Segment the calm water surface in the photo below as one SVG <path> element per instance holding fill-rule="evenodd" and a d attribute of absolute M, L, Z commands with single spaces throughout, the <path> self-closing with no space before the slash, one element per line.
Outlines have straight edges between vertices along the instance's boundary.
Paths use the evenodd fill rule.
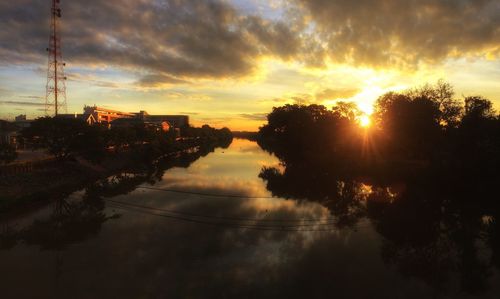
<path fill-rule="evenodd" d="M 418 252 L 422 249 L 396 247 L 377 231 L 375 222 L 361 212 L 347 226 L 329 205 L 311 201 L 273 197 L 259 174 L 264 166 L 280 168 L 278 159 L 260 149 L 256 143 L 236 138 L 228 149 L 218 149 L 185 167 L 172 167 L 154 179 L 147 177 L 142 181 L 131 175 L 109 180 L 116 185 L 77 191 L 64 201 L 21 215 L 9 216 L 2 220 L 2 246 L 0 250 L 0 298 L 9 298 L 437 298 L 499 298 L 500 286 L 496 268 L 481 269 L 471 276 L 489 272 L 483 282 L 488 285 L 479 292 L 463 291 L 463 276 L 447 269 L 445 278 L 431 276 L 442 273 L 426 273 L 425 269 L 417 269 L 419 264 L 429 262 L 441 267 L 441 261 L 454 254 L 443 244 L 431 249 L 439 253 Z M 357 189 L 358 205 L 348 205 L 346 211 L 362 210 L 371 187 L 360 184 Z M 489 259 L 492 252 L 485 249 L 484 258 Z"/>

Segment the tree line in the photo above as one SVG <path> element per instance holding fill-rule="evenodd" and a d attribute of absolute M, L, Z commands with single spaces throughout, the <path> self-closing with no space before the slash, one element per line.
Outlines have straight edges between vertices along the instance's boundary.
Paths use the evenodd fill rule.
<path fill-rule="evenodd" d="M 186 126 L 180 129 L 183 142 L 180 142 L 175 130 L 164 131 L 160 127 L 139 123 L 127 127 L 113 126 L 109 128 L 105 125 L 89 125 L 81 119 L 54 117 L 41 117 L 32 122 L 30 126 L 21 132 L 22 139 L 26 146 L 35 149 L 45 149 L 57 158 L 63 160 L 78 156 L 97 163 L 107 156 L 119 154 L 125 152 L 139 154 L 143 156 L 155 157 L 178 150 L 182 150 L 187 146 L 201 145 L 211 143 L 224 144 L 232 141 L 231 131 L 226 128 L 218 129 L 205 125 L 200 128 Z"/>
<path fill-rule="evenodd" d="M 384 262 L 406 276 L 421 280 L 445 296 L 450 285 L 457 284 L 460 289 L 470 294 L 482 294 L 494 286 L 491 279 L 500 267 L 500 207 L 497 187 L 500 182 L 500 117 L 493 108 L 492 102 L 482 96 L 473 96 L 455 100 L 452 85 L 440 81 L 436 84 L 399 92 L 386 93 L 376 101 L 370 127 L 362 128 L 359 123 L 360 113 L 354 104 L 340 102 L 330 110 L 320 105 L 288 105 L 274 108 L 267 118 L 267 124 L 260 128 L 257 141 L 264 149 L 273 153 L 280 159 L 283 167 L 263 167 L 259 175 L 273 196 L 318 202 L 331 212 L 335 228 L 356 230 L 363 219 L 368 219 L 381 238 L 380 254 Z"/>
<path fill-rule="evenodd" d="M 372 174 L 403 171 L 408 172 L 429 168 L 454 170 L 472 175 L 490 176 L 496 175 L 500 166 L 500 116 L 495 112 L 491 101 L 481 96 L 470 96 L 460 100 L 454 98 L 453 86 L 445 82 L 439 81 L 434 85 L 429 85 L 401 92 L 390 92 L 378 98 L 375 104 L 371 128 L 361 129 L 358 121 L 360 113 L 355 104 L 340 102 L 331 109 L 318 105 L 287 105 L 280 107 L 275 107 L 267 117 L 267 123 L 259 129 L 258 142 L 265 149 L 276 154 L 285 165 L 310 164 L 322 168 L 335 166 L 335 172 L 356 175 L 368 175 Z"/>

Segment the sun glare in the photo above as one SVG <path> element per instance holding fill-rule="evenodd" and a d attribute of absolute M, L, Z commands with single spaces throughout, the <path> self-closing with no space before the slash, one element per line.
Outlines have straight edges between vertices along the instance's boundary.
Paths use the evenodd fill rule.
<path fill-rule="evenodd" d="M 370 117 L 368 115 L 364 115 L 362 116 L 361 116 L 359 120 L 361 127 L 366 128 L 370 126 L 371 122 Z"/>

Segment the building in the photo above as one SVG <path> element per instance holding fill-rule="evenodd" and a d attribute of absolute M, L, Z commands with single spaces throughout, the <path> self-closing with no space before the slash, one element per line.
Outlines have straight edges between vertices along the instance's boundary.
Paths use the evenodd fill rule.
<path fill-rule="evenodd" d="M 189 126 L 189 116 L 185 115 L 150 115 L 145 111 L 135 112 L 124 112 L 100 107 L 93 105 L 95 106 L 84 106 L 84 112 L 81 116 L 77 115 L 74 117 L 80 117 L 90 124 L 98 123 L 124 127 L 125 126 L 129 126 L 140 123 L 162 126 L 163 130 L 168 130 L 167 127 L 180 128 L 185 126 Z"/>
<path fill-rule="evenodd" d="M 123 112 L 105 108 L 100 107 L 93 105 L 95 106 L 84 106 L 83 110 L 83 114 L 58 114 L 57 117 L 68 118 L 72 118 L 84 120 L 86 122 L 90 125 L 96 124 L 97 123 L 102 124 L 106 124 L 110 125 L 112 121 L 122 118 L 132 118 L 136 115 L 132 113 Z"/>
<path fill-rule="evenodd" d="M 26 115 L 19 115 L 15 117 L 15 121 L 13 122 L 2 120 L 0 120 L 0 144 L 8 144 L 13 146 L 18 149 L 22 144 L 21 131 L 26 128 L 28 128 L 31 124 L 32 120 L 27 120 Z"/>
<path fill-rule="evenodd" d="M 104 124 L 109 126 L 126 127 L 130 127 L 139 124 L 145 124 L 149 126 L 155 126 L 160 128 L 164 131 L 168 131 L 171 128 L 178 129 L 185 126 L 189 126 L 189 116 L 185 115 L 150 115 L 145 111 L 135 112 L 124 112 L 100 107 L 93 105 L 95 106 L 84 106 L 83 114 L 59 114 L 58 117 L 82 119 L 90 125 L 97 124 Z"/>
<path fill-rule="evenodd" d="M 153 123 L 160 124 L 166 122 L 171 126 L 175 128 L 180 128 L 182 127 L 189 126 L 189 116 L 185 115 L 151 115 L 149 114 L 145 111 L 140 111 L 139 113 L 135 113 L 136 117 L 148 123 Z"/>
<path fill-rule="evenodd" d="M 129 128 L 139 126 L 143 126 L 151 128 L 156 128 L 157 130 L 161 130 L 165 132 L 166 132 L 170 131 L 173 127 L 167 122 L 163 122 L 159 123 L 155 122 L 151 122 L 143 121 L 142 119 L 138 118 L 119 118 L 121 119 L 117 119 L 112 122 L 111 127 L 116 128 Z"/>
<path fill-rule="evenodd" d="M 4 144 L 15 145 L 17 142 L 17 138 L 19 129 L 14 123 L 2 120 L 0 120 L 0 144 Z"/>
<path fill-rule="evenodd" d="M 100 107 L 93 105 L 95 106 L 84 106 L 84 115 L 92 115 L 93 119 L 98 123 L 111 124 L 111 122 L 117 119 L 124 118 L 132 118 L 136 117 L 136 114 L 132 113 L 118 111 Z"/>

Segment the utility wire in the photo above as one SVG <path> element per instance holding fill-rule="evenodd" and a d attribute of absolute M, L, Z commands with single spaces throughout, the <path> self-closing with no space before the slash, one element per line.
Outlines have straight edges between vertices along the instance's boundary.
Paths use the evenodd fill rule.
<path fill-rule="evenodd" d="M 120 204 L 112 203 L 111 206 L 117 208 L 134 212 L 176 220 L 178 220 L 195 223 L 202 224 L 218 226 L 222 226 L 231 228 L 244 229 L 271 231 L 299 232 L 329 232 L 336 231 L 336 229 L 329 228 L 327 229 L 306 229 L 294 228 L 286 225 L 282 226 L 245 225 L 245 224 L 230 223 L 220 222 L 213 222 L 194 219 L 183 217 L 161 214 L 154 213 L 146 211 Z"/>
<path fill-rule="evenodd" d="M 136 188 L 168 192 L 206 196 L 226 198 L 228 197 L 232 198 L 253 199 L 276 199 L 277 197 L 269 197 L 250 196 L 238 195 L 224 194 L 208 193 L 196 192 L 181 190 L 160 188 L 140 186 Z M 238 218 L 226 217 L 208 216 L 199 214 L 195 214 L 179 212 L 170 210 L 163 210 L 161 211 L 183 214 L 190 216 L 201 217 L 213 217 L 222 219 L 235 220 L 246 220 L 250 221 L 254 220 L 257 221 L 280 222 L 308 221 L 329 221 L 329 218 L 312 218 L 290 219 L 271 219 L 249 218 Z"/>
<path fill-rule="evenodd" d="M 319 222 L 316 224 L 304 224 L 301 226 L 311 226 L 319 224 L 324 221 L 324 224 L 329 224 L 335 221 L 335 219 L 329 218 L 315 218 L 293 219 L 273 219 L 255 218 L 233 217 L 220 216 L 212 215 L 208 215 L 198 214 L 186 212 L 182 212 L 174 210 L 158 208 L 136 204 L 128 203 L 121 201 L 117 201 L 109 199 L 105 199 L 106 201 L 118 204 L 122 204 L 142 209 L 146 209 L 175 214 L 192 217 L 206 218 L 211 219 L 225 220 L 236 221 L 273 222 L 277 223 L 298 222 Z"/>
<path fill-rule="evenodd" d="M 227 194 L 220 194 L 210 193 L 196 192 L 180 190 L 172 189 L 159 188 L 142 186 L 138 186 L 137 188 L 152 190 L 168 192 L 187 194 L 198 195 L 216 197 L 228 197 L 233 198 L 254 199 L 276 199 L 276 197 L 269 196 L 265 197 L 261 196 L 247 196 L 243 195 Z"/>

